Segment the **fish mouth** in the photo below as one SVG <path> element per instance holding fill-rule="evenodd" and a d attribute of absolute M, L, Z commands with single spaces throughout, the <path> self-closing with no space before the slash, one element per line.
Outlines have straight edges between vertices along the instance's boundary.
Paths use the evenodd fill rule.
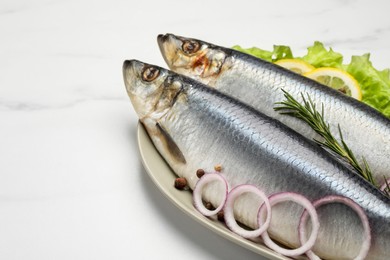
<path fill-rule="evenodd" d="M 172 42 L 173 39 L 178 39 L 175 37 L 176 36 L 170 33 L 166 33 L 168 34 L 159 34 L 157 37 L 157 41 L 161 51 L 161 49 L 162 49 L 167 42 Z"/>
<path fill-rule="evenodd" d="M 157 40 L 160 46 L 161 46 L 161 44 L 165 42 L 170 34 L 160 34 L 157 36 Z"/>
<path fill-rule="evenodd" d="M 130 67 L 132 67 L 132 64 L 136 61 L 134 60 L 125 60 L 123 63 L 122 70 L 124 74 Z"/>
<path fill-rule="evenodd" d="M 137 74 L 135 73 L 138 67 L 138 69 L 142 67 L 143 67 L 143 63 L 141 61 L 134 59 L 130 59 L 132 60 L 125 60 L 123 63 L 122 70 L 124 78 L 128 78 L 129 77 L 134 76 Z"/>
<path fill-rule="evenodd" d="M 135 68 L 140 62 L 137 60 L 125 60 L 123 63 L 122 70 L 123 74 L 123 78 L 127 92 L 129 95 L 130 96 L 134 87 L 134 80 L 137 75 Z"/>
<path fill-rule="evenodd" d="M 123 63 L 122 69 L 124 84 L 125 82 L 126 89 L 128 92 L 129 94 L 130 81 L 129 83 L 130 76 L 130 72 L 133 66 L 134 62 L 134 60 L 125 60 Z"/>
<path fill-rule="evenodd" d="M 171 59 L 167 57 L 172 57 L 172 55 L 176 52 L 172 53 L 172 48 L 169 46 L 172 46 L 170 38 L 171 38 L 171 34 L 167 34 L 163 35 L 164 34 L 159 34 L 157 38 L 157 40 L 159 48 L 164 60 L 169 67 L 173 66 L 172 65 Z"/>

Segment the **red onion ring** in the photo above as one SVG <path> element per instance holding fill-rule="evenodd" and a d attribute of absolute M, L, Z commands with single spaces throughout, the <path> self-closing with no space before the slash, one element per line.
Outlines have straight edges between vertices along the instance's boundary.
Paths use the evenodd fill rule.
<path fill-rule="evenodd" d="M 239 185 L 230 191 L 227 198 L 224 209 L 224 214 L 225 222 L 229 229 L 235 233 L 245 238 L 253 238 L 258 237 L 264 232 L 268 229 L 270 223 L 271 217 L 271 206 L 268 198 L 263 191 L 259 190 L 256 186 L 244 184 L 245 185 Z M 238 225 L 234 217 L 234 203 L 236 199 L 244 193 L 253 193 L 257 195 L 263 199 L 263 206 L 265 203 L 267 210 L 267 217 L 265 223 L 259 226 L 259 228 L 254 230 L 248 230 L 244 229 Z M 257 216 L 260 218 L 260 215 Z"/>
<path fill-rule="evenodd" d="M 389 178 L 385 181 L 384 182 L 380 187 L 379 189 L 382 191 L 383 191 L 387 188 L 387 184 L 390 184 L 390 178 Z"/>
<path fill-rule="evenodd" d="M 202 214 L 206 216 L 211 216 L 215 215 L 224 207 L 226 200 L 228 192 L 228 184 L 226 180 L 221 174 L 217 173 L 207 173 L 209 174 L 205 174 L 200 178 L 195 186 L 193 193 L 193 202 L 196 209 Z M 225 188 L 225 193 L 223 194 L 222 203 L 214 210 L 210 210 L 205 207 L 202 200 L 202 191 L 204 186 L 209 183 L 214 181 L 218 181 L 223 183 Z"/>
<path fill-rule="evenodd" d="M 361 249 L 355 259 L 356 260 L 364 259 L 368 253 L 371 245 L 371 232 L 369 224 L 368 219 L 363 209 L 352 200 L 348 198 L 334 195 L 330 195 L 317 200 L 317 201 L 313 202 L 313 207 L 317 208 L 323 205 L 331 203 L 340 203 L 344 204 L 348 206 L 355 211 L 360 218 L 363 225 L 365 239 L 362 244 Z M 302 214 L 299 226 L 299 237 L 302 244 L 305 237 L 306 230 L 305 232 L 305 224 L 307 220 L 307 213 L 306 211 Z M 310 259 L 321 259 L 311 250 L 305 252 Z"/>
<path fill-rule="evenodd" d="M 281 202 L 292 201 L 304 207 L 311 217 L 312 222 L 313 226 L 312 232 L 307 242 L 303 243 L 300 248 L 293 249 L 289 249 L 283 248 L 273 242 L 269 236 L 267 231 L 261 234 L 265 244 L 270 248 L 275 251 L 286 256 L 296 256 L 300 255 L 304 253 L 312 248 L 316 240 L 318 234 L 319 228 L 319 223 L 317 214 L 315 209 L 311 202 L 306 198 L 298 193 L 288 192 L 282 192 L 280 193 L 274 194 L 269 197 L 270 204 L 273 206 Z M 259 211 L 259 215 L 262 216 L 264 209 L 262 206 Z M 259 218 L 260 223 L 261 225 L 261 216 Z"/>

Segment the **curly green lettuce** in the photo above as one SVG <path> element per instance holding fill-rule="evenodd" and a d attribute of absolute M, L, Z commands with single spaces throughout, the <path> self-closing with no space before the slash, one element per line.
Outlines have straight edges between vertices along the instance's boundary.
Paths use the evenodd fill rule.
<path fill-rule="evenodd" d="M 286 46 L 278 45 L 274 45 L 273 50 L 273 51 L 262 50 L 262 49 L 255 47 L 245 49 L 237 45 L 232 48 L 237 50 L 254 56 L 270 62 L 274 62 L 281 59 L 286 59 L 293 58 L 293 55 L 291 50 L 290 47 Z"/>
<path fill-rule="evenodd" d="M 390 118 L 390 70 L 386 69 L 381 71 L 375 69 L 370 60 L 370 54 L 366 54 L 359 56 L 352 56 L 350 64 L 343 64 L 343 55 L 332 50 L 332 48 L 327 49 L 321 42 L 316 41 L 312 46 L 308 47 L 307 54 L 301 57 L 294 57 L 290 47 L 282 45 L 274 45 L 273 50 L 269 51 L 254 47 L 245 49 L 237 45 L 232 48 L 252 55 L 270 62 L 275 62 L 281 59 L 292 58 L 301 59 L 317 68 L 322 67 L 331 67 L 341 69 L 352 75 L 358 82 L 362 91 L 362 102 L 366 103 L 381 112 L 386 116 Z"/>
<path fill-rule="evenodd" d="M 382 113 L 388 117 L 390 117 L 390 70 L 386 69 L 381 71 L 375 69 L 369 59 L 370 55 L 366 54 L 361 56 L 352 56 L 351 63 L 346 66 L 346 71 L 352 75 L 359 83 L 362 91 L 362 101 L 382 112 Z"/>

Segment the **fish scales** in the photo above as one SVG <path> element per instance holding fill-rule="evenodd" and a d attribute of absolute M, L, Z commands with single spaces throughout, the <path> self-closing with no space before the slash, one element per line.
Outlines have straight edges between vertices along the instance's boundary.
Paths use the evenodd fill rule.
<path fill-rule="evenodd" d="M 334 135 L 339 137 L 338 132 L 338 124 L 341 128 L 344 140 L 355 154 L 358 161 L 363 162 L 362 157 L 366 159 L 372 171 L 375 181 L 379 184 L 385 181 L 383 177 L 390 178 L 390 128 L 390 120 L 374 109 L 335 90 L 276 65 L 241 52 L 193 39 L 168 34 L 158 36 L 160 48 L 166 62 L 171 69 L 181 74 L 189 76 L 233 97 L 278 120 L 310 139 L 315 138 L 322 140 L 310 127 L 298 119 L 281 114 L 274 110 L 275 104 L 284 100 L 282 89 L 288 92 L 299 101 L 303 101 L 300 94 L 309 95 L 319 110 L 324 106 L 324 119 L 329 124 Z M 190 43 L 198 48 L 192 48 L 193 52 L 189 53 L 183 50 L 185 43 Z M 200 56 L 203 62 L 199 63 Z"/>
<path fill-rule="evenodd" d="M 302 194 L 311 200 L 317 199 L 330 194 L 350 197 L 364 209 L 369 219 L 373 236 L 373 243 L 368 259 L 388 259 L 390 238 L 390 201 L 374 187 L 348 169 L 315 144 L 279 122 L 262 114 L 250 107 L 215 90 L 195 81 L 155 66 L 153 68 L 159 70 L 160 74 L 153 84 L 140 79 L 149 65 L 133 61 L 124 64 L 124 74 L 127 90 L 135 108 L 158 150 L 176 174 L 187 179 L 192 190 L 197 182 L 196 169 L 204 167 L 211 167 L 217 163 L 223 164 L 223 173 L 232 187 L 242 184 L 253 184 L 264 190 L 268 195 L 278 192 L 294 191 Z M 322 228 L 319 235 L 321 243 L 314 248 L 320 256 L 336 259 L 343 257 L 352 258 L 359 249 L 361 232 L 360 220 L 345 206 L 335 206 L 319 212 Z M 273 224 L 270 228 L 270 234 L 279 241 L 287 245 L 298 246 L 297 224 L 303 209 L 293 204 L 287 204 L 275 207 L 273 211 Z M 244 196 L 235 209 L 237 219 L 252 228 L 256 228 L 256 216 L 260 201 L 250 196 Z M 161 142 L 161 135 L 154 134 L 156 124 L 166 131 L 186 160 L 176 160 L 166 147 L 167 142 Z M 204 198 L 214 204 L 218 204 L 223 190 L 217 185 L 210 185 L 204 192 Z M 142 98 L 144 103 L 139 102 L 140 90 L 150 88 L 155 88 L 157 99 L 150 94 Z M 144 105 L 148 102 L 156 102 L 157 105 Z M 165 99 L 172 96 L 171 100 Z"/>

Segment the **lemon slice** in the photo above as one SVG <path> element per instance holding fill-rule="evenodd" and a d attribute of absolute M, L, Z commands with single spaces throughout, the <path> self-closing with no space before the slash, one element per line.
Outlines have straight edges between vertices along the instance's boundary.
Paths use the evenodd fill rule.
<path fill-rule="evenodd" d="M 275 62 L 275 64 L 276 64 L 292 71 L 296 73 L 301 74 L 309 72 L 315 69 L 315 67 L 304 61 L 299 59 L 282 59 Z"/>
<path fill-rule="evenodd" d="M 357 81 L 348 73 L 342 70 L 334 68 L 326 67 L 322 67 L 303 74 L 305 76 L 340 91 L 341 92 L 358 100 L 362 100 L 362 95 L 360 87 Z"/>

